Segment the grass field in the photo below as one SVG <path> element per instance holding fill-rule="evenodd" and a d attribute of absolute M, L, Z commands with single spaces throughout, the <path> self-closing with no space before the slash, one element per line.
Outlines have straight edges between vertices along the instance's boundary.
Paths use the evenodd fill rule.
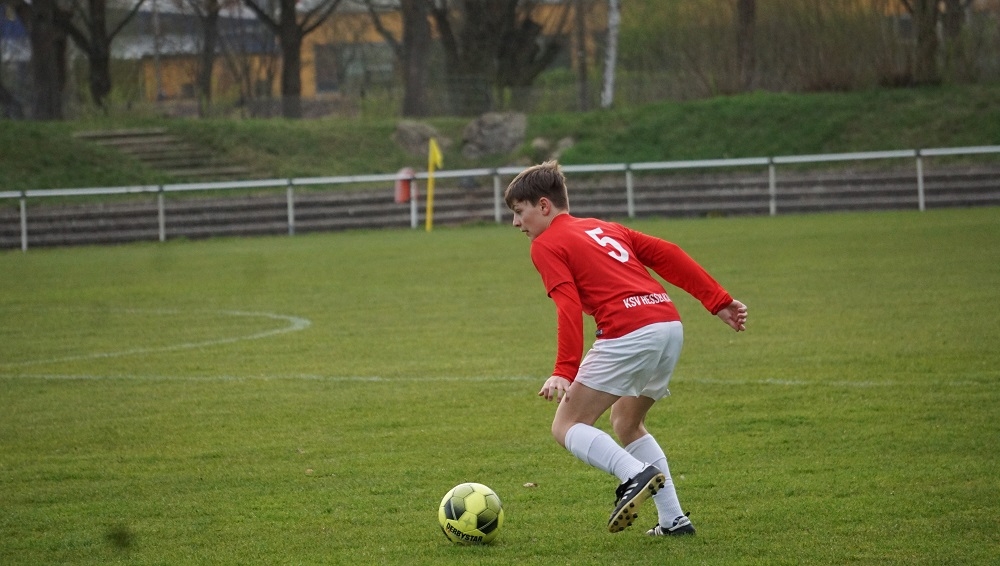
<path fill-rule="evenodd" d="M 462 139 L 470 118 L 441 117 L 426 120 L 441 136 L 445 168 L 453 170 L 539 162 L 550 154 L 531 148 L 535 138 L 576 140 L 573 147 L 561 153 L 560 161 L 565 164 L 632 163 L 650 161 L 735 158 L 1000 144 L 1000 84 L 903 89 L 877 89 L 850 92 L 793 94 L 759 92 L 679 102 L 667 101 L 640 106 L 583 112 L 530 114 L 523 145 L 512 152 L 471 159 L 463 156 Z M 391 140 L 398 121 L 379 109 L 378 117 L 307 120 L 258 120 L 150 118 L 114 116 L 62 122 L 0 121 L 0 190 L 14 190 L 122 186 L 204 180 L 196 178 L 173 178 L 122 154 L 72 136 L 75 131 L 160 127 L 187 141 L 253 170 L 247 179 L 259 179 L 392 173 L 407 165 L 424 171 L 425 155 L 410 155 Z M 995 154 L 976 157 L 974 163 L 997 163 Z M 0 206 L 17 206 L 11 199 Z"/>
<path fill-rule="evenodd" d="M 656 521 L 652 504 L 643 509 L 637 526 L 614 536 L 604 530 L 617 481 L 574 460 L 547 433 L 554 406 L 534 396 L 553 364 L 554 311 L 527 256 L 528 240 L 509 227 L 486 225 L 425 231 L 377 231 L 0 253 L 0 564 L 656 564 L 995 564 L 1000 552 L 1000 325 L 994 309 L 1000 298 L 1000 208 L 632 222 L 635 227 L 680 243 L 751 309 L 749 332 L 737 336 L 680 291 L 671 292 L 685 318 L 686 346 L 668 397 L 650 416 L 649 425 L 667 450 L 682 502 L 699 530 L 695 538 L 649 539 L 642 532 Z M 439 531 L 435 510 L 443 493 L 464 480 L 493 486 L 505 503 L 506 523 L 497 543 L 488 547 L 453 547 Z"/>

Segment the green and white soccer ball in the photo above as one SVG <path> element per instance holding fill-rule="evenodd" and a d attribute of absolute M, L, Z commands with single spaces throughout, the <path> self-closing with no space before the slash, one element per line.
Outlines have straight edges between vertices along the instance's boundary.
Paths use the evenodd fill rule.
<path fill-rule="evenodd" d="M 492 489 L 479 483 L 463 483 L 452 488 L 442 499 L 438 512 L 438 519 L 445 536 L 451 541 L 458 544 L 487 544 L 493 541 L 500 532 L 504 519 L 504 513 L 500 499 Z"/>

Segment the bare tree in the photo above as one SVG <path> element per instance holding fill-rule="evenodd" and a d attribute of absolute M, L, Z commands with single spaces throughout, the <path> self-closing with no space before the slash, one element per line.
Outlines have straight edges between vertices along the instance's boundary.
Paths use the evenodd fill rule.
<path fill-rule="evenodd" d="M 58 8 L 54 0 L 11 0 L 12 5 L 19 18 L 27 26 L 31 48 L 31 69 L 33 81 L 32 118 L 38 120 L 59 120 L 63 118 L 62 98 L 66 77 L 66 49 L 67 41 L 65 33 L 57 23 Z"/>
<path fill-rule="evenodd" d="M 4 83 L 2 59 L 3 53 L 0 49 L 0 117 L 12 119 L 20 119 L 24 117 L 24 112 L 22 104 L 12 92 L 7 87 Z M 0 0 L 0 10 L 5 10 L 7 2 L 6 0 Z M 0 46 L 2 46 L 2 36 L 0 36 Z"/>
<path fill-rule="evenodd" d="M 620 0 L 609 0 L 608 15 L 608 35 L 601 101 L 601 107 L 607 109 L 613 105 L 614 95 L 614 85 L 616 72 L 617 60 L 618 39 L 621 20 L 620 9 Z"/>
<path fill-rule="evenodd" d="M 403 116 L 422 116 L 428 114 L 427 87 L 428 57 L 431 46 L 431 32 L 428 7 L 423 0 L 402 0 L 401 6 L 403 25 L 402 62 L 404 81 L 404 96 L 402 110 Z"/>
<path fill-rule="evenodd" d="M 590 106 L 588 70 L 589 66 L 586 41 L 587 33 L 587 24 L 585 8 L 586 0 L 574 0 L 574 43 L 577 73 L 578 111 L 588 111 Z"/>
<path fill-rule="evenodd" d="M 746 91 L 753 90 L 756 72 L 755 36 L 756 18 L 756 0 L 737 0 L 736 19 L 736 36 L 737 62 L 740 81 L 742 89 Z"/>
<path fill-rule="evenodd" d="M 426 113 L 427 64 L 431 43 L 431 30 L 427 16 L 432 19 L 439 33 L 445 56 L 445 72 L 453 112 L 464 115 L 478 114 L 494 107 L 495 92 L 510 89 L 512 106 L 519 107 L 525 103 L 529 87 L 560 53 L 562 44 L 559 38 L 543 37 L 543 25 L 532 18 L 536 2 L 529 0 L 399 0 L 402 22 L 402 43 L 383 25 L 374 0 L 366 0 L 375 27 L 392 47 L 402 64 L 404 81 L 404 115 L 418 116 Z M 558 30 L 564 30 L 567 14 L 565 10 L 554 27 Z"/>
<path fill-rule="evenodd" d="M 533 2 L 523 2 L 520 7 L 505 14 L 505 30 L 501 37 L 497 60 L 497 75 L 494 87 L 499 90 L 509 89 L 513 108 L 525 108 L 530 98 L 530 87 L 538 76 L 548 68 L 563 49 L 563 41 L 559 33 L 553 37 L 543 36 L 544 26 L 535 20 L 532 11 L 534 6 Z M 569 11 L 563 11 L 554 28 L 560 32 L 566 28 Z"/>
<path fill-rule="evenodd" d="M 219 44 L 219 31 L 218 24 L 222 6 L 219 0 L 184 0 L 198 19 L 200 23 L 201 33 L 201 44 L 196 71 L 195 84 L 198 101 L 199 115 L 204 116 L 207 111 L 207 107 L 211 105 L 212 95 L 212 80 L 214 72 L 216 52 Z"/>
<path fill-rule="evenodd" d="M 23 109 L 20 102 L 6 87 L 0 79 L 0 109 L 2 109 L 0 116 L 11 119 L 19 119 L 24 117 Z"/>
<path fill-rule="evenodd" d="M 301 18 L 296 8 L 297 0 L 278 0 L 278 13 L 276 17 L 258 0 L 242 0 L 250 9 L 277 37 L 282 54 L 281 82 L 282 112 L 283 117 L 296 119 L 302 117 L 301 92 L 301 48 L 304 37 L 323 24 L 343 0 L 321 0 L 301 12 Z"/>
<path fill-rule="evenodd" d="M 918 84 L 934 84 L 939 83 L 941 79 L 937 59 L 939 44 L 937 29 L 939 18 L 939 0 L 900 0 L 905 9 L 909 12 L 912 18 L 915 40 L 914 52 L 912 64 L 912 73 L 914 82 Z"/>
<path fill-rule="evenodd" d="M 967 12 L 974 0 L 943 0 L 943 11 L 941 15 L 945 40 L 951 41 L 956 40 L 961 33 L 966 17 Z"/>
<path fill-rule="evenodd" d="M 107 21 L 108 11 L 107 0 L 70 0 L 66 9 L 58 9 L 56 13 L 56 22 L 86 56 L 89 64 L 89 88 L 93 104 L 104 109 L 106 99 L 112 89 L 111 70 L 111 43 L 127 24 L 138 12 L 146 0 L 139 0 L 114 27 L 109 30 Z"/>
<path fill-rule="evenodd" d="M 509 88 L 515 91 L 515 97 L 534 81 L 558 54 L 562 47 L 559 38 L 542 38 L 542 25 L 533 19 L 534 1 L 525 0 L 427 0 L 444 48 L 446 71 L 453 112 L 462 115 L 475 115 L 494 108 L 494 90 Z"/>
<path fill-rule="evenodd" d="M 517 0 L 498 0 L 493 3 L 473 0 L 459 0 L 453 8 L 447 0 L 432 0 L 430 8 L 444 48 L 446 73 L 452 105 L 452 111 L 460 115 L 475 115 L 491 109 L 493 104 L 492 93 L 493 79 L 496 75 L 496 56 L 499 46 L 501 23 L 506 13 L 517 4 Z"/>
<path fill-rule="evenodd" d="M 412 117 L 424 116 L 428 114 L 427 91 L 428 56 L 431 48 L 431 33 L 427 0 L 399 0 L 402 28 L 402 41 L 398 40 L 383 24 L 379 11 L 372 0 L 365 0 L 375 28 L 390 46 L 401 65 L 404 91 L 402 107 L 402 115 Z"/>
<path fill-rule="evenodd" d="M 946 69 L 952 69 L 956 63 L 961 62 L 965 57 L 964 43 L 961 36 L 968 10 L 973 0 L 943 0 L 943 11 L 941 15 L 944 45 L 945 63 Z"/>

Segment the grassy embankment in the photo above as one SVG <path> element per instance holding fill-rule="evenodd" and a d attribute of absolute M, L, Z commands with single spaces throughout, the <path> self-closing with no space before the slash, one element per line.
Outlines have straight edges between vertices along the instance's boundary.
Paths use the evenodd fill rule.
<path fill-rule="evenodd" d="M 571 136 L 577 144 L 560 158 L 565 163 L 596 163 L 719 158 L 1000 144 L 1000 85 L 810 94 L 757 93 L 689 102 L 666 102 L 635 108 L 585 113 L 531 115 L 525 146 L 510 155 L 499 155 L 473 162 L 461 157 L 462 130 L 468 119 L 440 118 L 427 120 L 452 144 L 445 147 L 445 166 L 449 169 L 500 165 L 537 160 L 544 156 L 532 154 L 530 140 L 540 136 L 554 140 Z M 393 172 L 404 166 L 424 167 L 422 157 L 408 155 L 390 140 L 397 119 L 332 118 L 310 121 L 260 120 L 196 120 L 133 118 L 107 118 L 60 123 L 0 122 L 0 190 L 106 186 L 186 181 L 166 176 L 120 154 L 71 137 L 74 131 L 116 128 L 163 127 L 239 163 L 253 167 L 255 178 L 315 176 Z"/>

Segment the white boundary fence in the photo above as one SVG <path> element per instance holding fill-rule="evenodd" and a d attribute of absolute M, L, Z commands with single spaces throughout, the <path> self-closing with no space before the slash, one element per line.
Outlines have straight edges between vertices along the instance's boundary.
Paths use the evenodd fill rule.
<path fill-rule="evenodd" d="M 769 212 L 772 216 L 778 213 L 778 180 L 777 169 L 779 165 L 895 159 L 915 159 L 915 184 L 918 208 L 922 212 L 926 207 L 923 158 L 937 156 L 963 156 L 983 154 L 1000 154 L 1000 145 L 943 148 L 745 158 L 582 165 L 562 165 L 565 174 L 622 173 L 625 177 L 625 195 L 628 216 L 633 219 L 636 215 L 633 172 L 752 167 L 766 167 L 768 174 Z M 373 183 L 395 183 L 401 180 L 399 174 L 373 174 L 367 175 L 256 180 L 251 181 L 172 184 L 89 188 L 41 189 L 14 191 L 0 191 L 0 199 L 20 199 L 20 238 L 22 251 L 28 250 L 28 225 L 27 200 L 37 198 L 152 193 L 157 195 L 159 241 L 167 239 L 165 193 L 268 188 L 284 188 L 286 193 L 288 235 L 294 235 L 296 230 L 295 187 Z M 523 167 L 501 167 L 476 169 L 435 171 L 434 179 L 492 177 L 494 220 L 499 224 L 506 208 L 502 196 L 502 178 L 517 175 Z M 411 191 L 410 210 L 411 228 L 417 228 L 419 215 L 416 191 Z M 429 178 L 427 172 L 417 172 L 404 180 L 412 182 Z"/>

